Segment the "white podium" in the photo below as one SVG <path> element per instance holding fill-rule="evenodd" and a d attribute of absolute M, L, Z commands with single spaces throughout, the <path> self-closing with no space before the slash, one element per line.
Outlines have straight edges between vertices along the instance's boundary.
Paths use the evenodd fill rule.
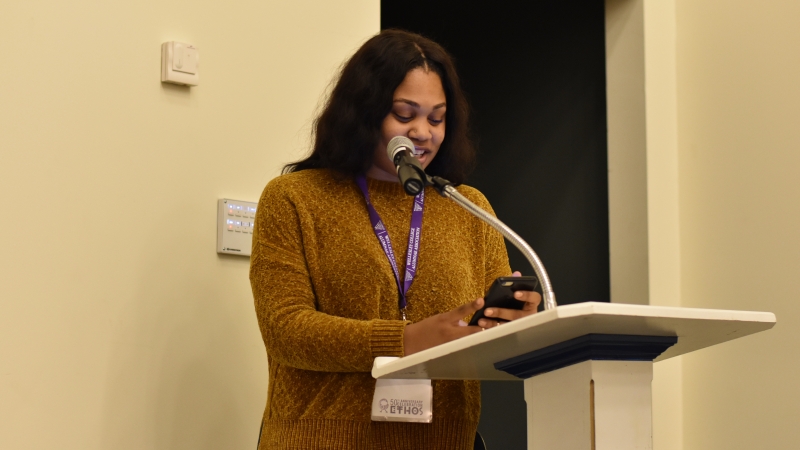
<path fill-rule="evenodd" d="M 538 450 L 652 450 L 652 364 L 659 361 L 769 329 L 774 326 L 776 319 L 773 313 L 646 306 L 591 302 L 562 306 L 374 367 L 372 373 L 375 378 L 411 379 L 415 378 L 497 380 L 524 380 L 525 398 L 527 404 L 528 448 Z"/>

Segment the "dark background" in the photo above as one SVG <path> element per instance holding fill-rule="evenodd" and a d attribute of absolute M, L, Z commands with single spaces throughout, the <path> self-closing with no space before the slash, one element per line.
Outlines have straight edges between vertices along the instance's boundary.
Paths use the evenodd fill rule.
<path fill-rule="evenodd" d="M 478 167 L 467 183 L 485 193 L 499 218 L 515 230 L 536 250 L 548 270 L 559 304 L 610 300 L 609 268 L 604 2 L 599 0 L 573 0 L 509 3 L 470 2 L 449 0 L 423 3 L 381 0 L 381 28 L 399 28 L 423 34 L 444 46 L 454 56 L 461 81 L 473 109 L 472 131 L 479 141 Z M 526 450 L 526 415 L 522 382 L 482 382 L 483 405 L 479 429 L 490 450 Z M 512 246 L 508 246 L 512 269 L 534 274 L 525 258 Z"/>

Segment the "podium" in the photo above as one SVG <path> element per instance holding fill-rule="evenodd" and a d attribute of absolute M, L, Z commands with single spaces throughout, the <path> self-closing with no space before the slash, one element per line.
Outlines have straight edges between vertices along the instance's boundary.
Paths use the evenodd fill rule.
<path fill-rule="evenodd" d="M 426 378 L 437 379 L 508 380 L 524 379 L 525 400 L 527 405 L 528 448 L 534 450 L 652 450 L 652 384 L 653 363 L 769 329 L 774 326 L 776 319 L 773 313 L 616 304 L 589 302 L 562 306 L 511 322 L 402 358 L 374 366 L 372 372 L 374 378 L 405 379 Z"/>

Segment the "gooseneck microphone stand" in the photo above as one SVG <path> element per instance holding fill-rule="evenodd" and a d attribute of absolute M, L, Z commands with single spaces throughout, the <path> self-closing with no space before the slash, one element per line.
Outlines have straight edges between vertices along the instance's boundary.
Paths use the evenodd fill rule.
<path fill-rule="evenodd" d="M 510 228 L 491 214 L 476 205 L 457 191 L 449 181 L 437 176 L 431 177 L 426 174 L 422 168 L 414 165 L 407 165 L 413 167 L 424 181 L 426 186 L 433 186 L 439 194 L 452 200 L 460 206 L 498 231 L 519 250 L 527 259 L 533 268 L 541 283 L 545 310 L 555 309 L 557 305 L 551 282 L 542 262 L 533 249 L 517 234 Z"/>

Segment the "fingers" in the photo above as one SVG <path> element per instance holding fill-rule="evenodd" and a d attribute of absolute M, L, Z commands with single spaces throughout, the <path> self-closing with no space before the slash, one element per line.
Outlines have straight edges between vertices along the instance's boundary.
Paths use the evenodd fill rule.
<path fill-rule="evenodd" d="M 489 327 L 484 327 L 468 326 L 468 324 L 462 320 L 460 318 L 457 322 L 457 326 L 453 327 L 452 325 L 445 325 L 449 328 L 448 336 L 442 343 L 446 342 L 480 332 Z"/>
<path fill-rule="evenodd" d="M 487 319 L 483 318 L 485 319 L 481 319 L 478 321 L 478 325 L 480 328 L 487 329 L 492 328 L 500 325 L 505 322 L 494 320 Z M 476 327 L 471 327 L 474 328 Z"/>
<path fill-rule="evenodd" d="M 525 303 L 523 310 L 536 310 L 541 302 L 542 298 L 538 292 L 532 291 L 518 291 L 514 293 L 514 298 Z"/>
<path fill-rule="evenodd" d="M 493 319 L 500 319 L 510 321 L 536 313 L 542 298 L 539 293 L 531 291 L 516 291 L 513 298 L 526 303 L 521 310 L 508 309 L 502 308 L 487 308 L 484 313 L 486 317 Z"/>
<path fill-rule="evenodd" d="M 462 319 L 473 314 L 484 306 L 484 301 L 481 297 L 474 301 L 456 308 L 448 312 L 429 317 L 421 321 L 407 325 L 404 330 L 403 342 L 405 356 L 469 335 L 480 332 L 485 328 L 468 326 Z"/>
<path fill-rule="evenodd" d="M 484 298 L 479 298 L 464 305 L 462 305 L 450 311 L 448 314 L 456 318 L 455 320 L 459 320 L 470 315 L 471 315 L 483 307 L 484 303 Z"/>
<path fill-rule="evenodd" d="M 512 321 L 521 317 L 533 314 L 537 311 L 533 310 L 519 310 L 500 308 L 492 308 L 486 310 L 484 314 L 488 317 L 496 319 L 501 319 L 507 321 Z"/>

